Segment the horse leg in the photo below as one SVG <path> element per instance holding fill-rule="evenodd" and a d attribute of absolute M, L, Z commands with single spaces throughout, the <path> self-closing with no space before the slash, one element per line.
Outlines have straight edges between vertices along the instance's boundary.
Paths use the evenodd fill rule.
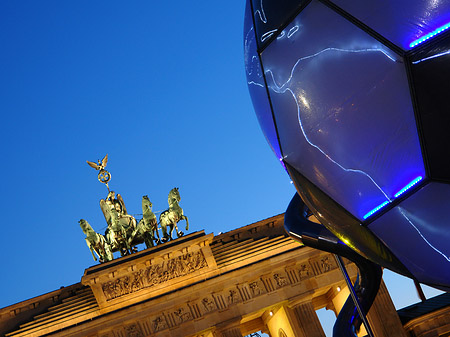
<path fill-rule="evenodd" d="M 149 248 L 154 247 L 153 238 L 152 234 L 150 233 L 152 232 L 147 232 L 145 233 L 144 234 L 144 242 L 146 246 L 146 248 Z"/>
<path fill-rule="evenodd" d="M 172 225 L 170 222 L 169 224 L 165 223 L 164 225 L 163 232 L 164 242 L 166 242 L 172 239 Z M 169 226 L 169 230 L 168 228 Z"/>
<path fill-rule="evenodd" d="M 160 239 L 158 229 L 158 225 L 155 218 L 155 220 L 151 222 L 150 229 L 152 244 L 154 240 L 155 241 L 157 245 L 160 241 Z M 155 234 L 156 232 L 156 236 Z"/>
<path fill-rule="evenodd" d="M 189 224 L 187 216 L 183 215 L 182 214 L 181 219 L 186 221 L 186 228 L 185 228 L 187 232 L 189 229 Z"/>

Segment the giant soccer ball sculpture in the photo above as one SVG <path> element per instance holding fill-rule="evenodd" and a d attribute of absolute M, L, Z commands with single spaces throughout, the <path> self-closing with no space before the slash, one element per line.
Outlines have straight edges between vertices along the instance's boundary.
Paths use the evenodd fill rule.
<path fill-rule="evenodd" d="M 302 200 L 322 224 L 351 249 L 369 260 L 427 284 L 448 291 L 450 287 L 450 28 L 450 1 L 386 0 L 319 0 L 305 1 L 247 0 L 244 35 L 246 69 L 249 89 L 260 125 L 273 150 L 290 175 Z M 287 228 L 294 237 L 295 228 Z"/>

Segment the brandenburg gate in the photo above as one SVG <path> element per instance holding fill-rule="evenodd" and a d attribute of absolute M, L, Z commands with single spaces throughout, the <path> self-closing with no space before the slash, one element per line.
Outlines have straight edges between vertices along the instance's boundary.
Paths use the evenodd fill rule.
<path fill-rule="evenodd" d="M 79 283 L 19 303 L 0 310 L 0 334 L 5 333 L 7 337 L 34 336 L 159 337 L 177 336 L 204 337 L 239 337 L 262 331 L 273 337 L 316 337 L 325 336 L 315 310 L 326 308 L 337 314 L 348 296 L 346 284 L 333 255 L 301 245 L 287 236 L 283 228 L 283 214 L 218 235 L 207 234 L 203 231 L 195 232 L 120 258 L 105 262 L 86 269 Z M 378 296 L 368 314 L 368 319 L 376 336 L 406 336 L 386 288 L 382 283 Z M 347 261 L 347 268 L 351 277 L 355 278 L 357 274 L 356 266 Z"/>

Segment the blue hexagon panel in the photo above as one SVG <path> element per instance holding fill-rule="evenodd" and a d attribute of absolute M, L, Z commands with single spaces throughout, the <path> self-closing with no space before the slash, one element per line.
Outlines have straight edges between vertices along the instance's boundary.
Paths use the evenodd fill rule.
<path fill-rule="evenodd" d="M 352 218 L 345 230 L 346 239 L 350 242 L 361 239 L 354 233 L 360 233 L 362 227 L 388 248 L 419 281 L 444 288 L 450 288 L 450 273 L 439 273 L 440 268 L 447 268 L 450 250 L 443 239 L 450 231 L 438 218 L 450 220 L 450 207 L 446 207 L 450 189 L 450 146 L 446 146 L 450 132 L 450 116 L 447 112 L 447 92 L 450 73 L 450 2 L 368 0 L 364 2 L 354 0 L 302 1 L 249 0 L 247 4 L 244 34 L 244 44 L 248 85 L 261 128 L 275 153 L 287 164 L 301 195 L 308 198 L 312 211 L 318 214 L 326 205 L 325 199 L 314 194 L 319 191 L 327 196 L 334 209 Z M 342 227 L 332 216 L 324 216 L 323 224 L 337 235 Z M 441 261 L 432 267 L 426 261 L 437 261 Z M 404 248 L 415 246 L 416 250 Z M 358 242 L 360 248 L 365 242 Z"/>

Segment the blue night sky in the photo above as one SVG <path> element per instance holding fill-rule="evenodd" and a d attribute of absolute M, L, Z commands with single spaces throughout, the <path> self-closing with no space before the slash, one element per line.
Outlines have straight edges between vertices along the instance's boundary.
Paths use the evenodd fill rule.
<path fill-rule="evenodd" d="M 80 281 L 85 268 L 95 265 L 77 221 L 83 217 L 100 233 L 106 225 L 98 201 L 106 196 L 107 188 L 97 181 L 97 172 L 86 164 L 86 160 L 95 161 L 109 154 L 108 170 L 112 173 L 110 188 L 123 196 L 129 214 L 141 214 L 141 196 L 148 195 L 155 211 L 166 210 L 168 191 L 179 186 L 182 206 L 191 223 L 190 231 L 223 232 L 284 212 L 295 190 L 289 178 L 267 144 L 257 122 L 247 89 L 243 53 L 243 29 L 244 1 L 216 2 L 199 0 L 193 6 L 190 2 L 118 1 L 1 1 L 0 6 L 0 54 L 1 168 L 2 252 L 2 276 L 0 280 L 0 308 Z M 391 274 L 387 287 L 399 294 L 393 298 L 398 308 L 418 301 L 410 281 L 404 282 Z"/>

